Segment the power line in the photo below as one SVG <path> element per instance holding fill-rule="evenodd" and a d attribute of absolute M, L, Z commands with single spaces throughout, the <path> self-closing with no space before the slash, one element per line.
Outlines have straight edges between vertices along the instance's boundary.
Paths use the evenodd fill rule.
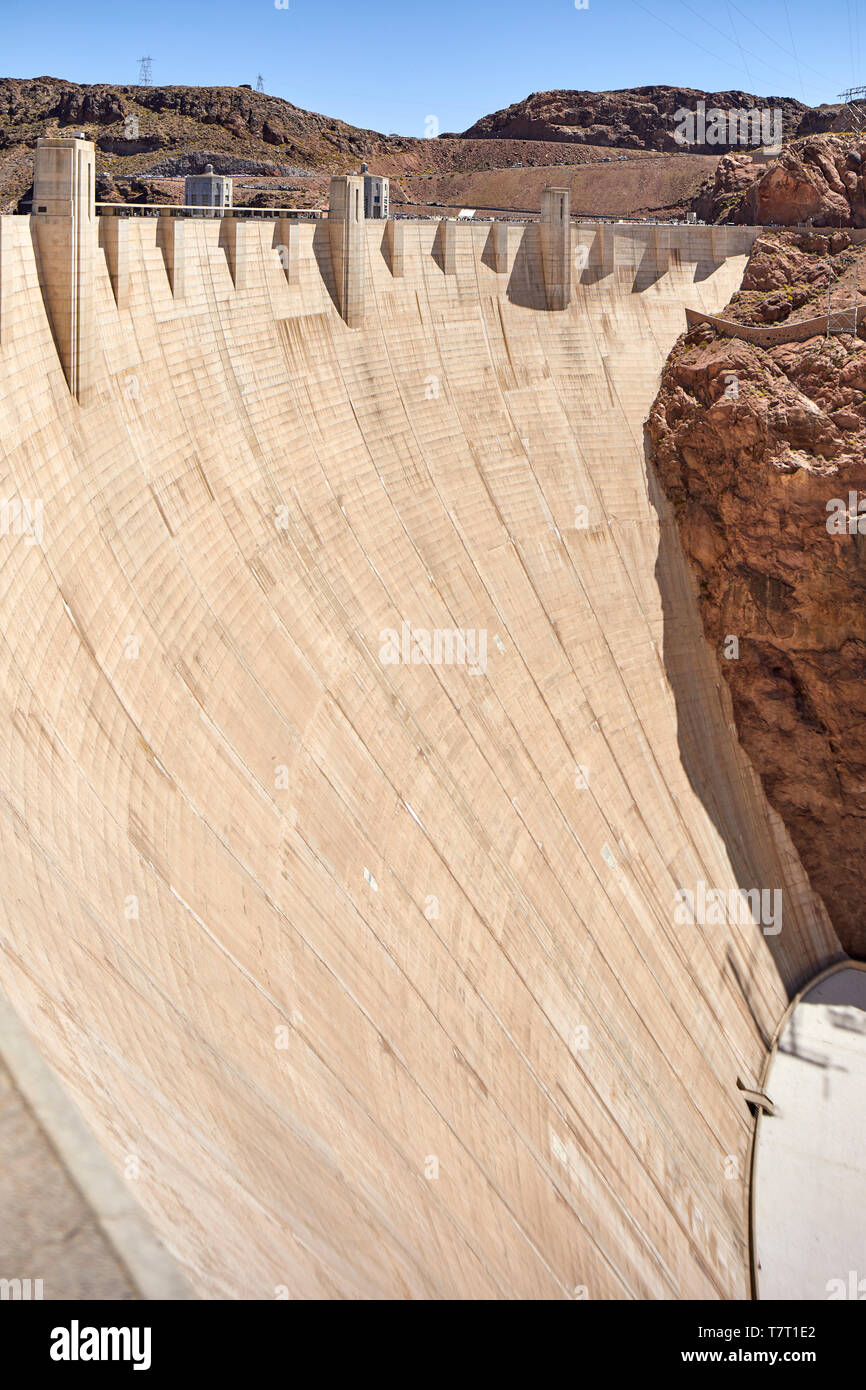
<path fill-rule="evenodd" d="M 685 34 L 682 30 L 656 15 L 640 0 L 632 0 L 632 2 L 658 24 L 662 25 L 709 56 L 721 63 L 726 62 L 718 54 L 710 50 L 696 40 Z"/>
<path fill-rule="evenodd" d="M 745 60 L 746 52 L 750 57 L 755 58 L 756 63 L 760 63 L 766 68 L 770 68 L 770 72 L 778 72 L 783 78 L 787 78 L 793 81 L 792 74 L 767 62 L 766 58 L 762 58 L 759 53 L 752 53 L 752 49 L 744 49 L 739 35 L 737 35 L 737 45 L 741 52 L 745 67 L 745 72 L 748 72 L 749 77 L 749 81 L 753 81 L 752 74 L 748 64 Z M 705 14 L 702 14 L 688 3 L 688 0 L 680 0 L 681 5 L 698 19 L 703 24 L 707 25 L 717 33 L 719 33 L 726 43 L 733 43 L 734 39 L 729 39 L 726 32 L 707 18 Z M 724 59 L 719 57 L 719 54 L 715 53 L 712 55 L 719 63 L 723 63 Z M 799 78 L 802 87 L 802 73 Z M 688 38 L 688 35 L 683 35 L 684 40 Z M 694 42 L 694 40 L 689 40 L 689 42 Z M 826 81 L 830 81 L 829 77 Z"/>
<path fill-rule="evenodd" d="M 148 86 L 152 85 L 152 60 L 150 56 L 146 56 L 139 60 L 139 86 Z"/>
<path fill-rule="evenodd" d="M 734 0 L 728 0 L 733 9 L 765 38 L 771 42 L 787 56 L 792 58 L 796 56 L 785 48 L 774 36 L 765 30 L 736 4 Z M 828 82 L 835 82 L 827 74 L 815 69 L 809 64 L 803 64 L 806 69 Z"/>
<path fill-rule="evenodd" d="M 730 43 L 734 42 L 717 26 L 707 19 L 705 15 L 694 9 L 688 2 L 688 0 L 680 0 L 680 3 L 705 25 L 712 29 L 722 37 L 726 42 Z M 745 55 L 748 50 L 744 50 L 742 44 L 737 36 L 737 43 L 740 48 L 745 67 L 744 68 L 751 80 L 752 75 L 745 61 Z M 764 62 L 757 55 L 753 54 L 751 56 L 756 57 L 759 62 Z M 717 55 L 713 55 L 720 61 L 724 61 Z"/>
<path fill-rule="evenodd" d="M 746 72 L 748 73 L 751 81 L 752 77 L 746 58 L 746 54 L 744 49 L 738 32 L 735 26 L 731 9 L 730 0 L 726 0 L 728 17 L 731 30 L 735 37 L 741 54 Z"/>
<path fill-rule="evenodd" d="M 792 28 L 788 0 L 784 0 L 784 5 L 790 39 L 798 74 L 801 89 L 804 99 L 806 98 L 805 84 L 804 84 Z"/>
<path fill-rule="evenodd" d="M 265 89 L 264 84 L 264 80 L 262 74 L 259 74 L 257 78 L 256 91 L 260 93 L 264 93 Z"/>
<path fill-rule="evenodd" d="M 696 47 L 722 65 L 729 65 L 729 60 L 723 58 L 717 53 L 709 49 L 697 40 L 686 34 L 679 28 L 658 16 L 639 0 L 632 0 L 632 3 L 645 12 L 657 24 L 661 24 L 682 39 Z M 750 55 L 763 65 L 791 80 L 791 74 L 785 70 L 779 69 L 768 63 L 758 55 L 751 53 Z M 702 24 L 707 23 L 705 15 L 700 13 L 699 17 Z M 685 0 L 681 0 L 685 7 L 690 9 Z M 752 80 L 752 73 L 748 72 L 749 79 Z M 729 42 L 727 35 L 721 35 Z"/>
<path fill-rule="evenodd" d="M 857 6 L 854 0 L 848 0 L 847 6 L 850 50 L 851 52 L 852 78 L 855 82 L 860 73 L 860 56 L 859 23 Z"/>

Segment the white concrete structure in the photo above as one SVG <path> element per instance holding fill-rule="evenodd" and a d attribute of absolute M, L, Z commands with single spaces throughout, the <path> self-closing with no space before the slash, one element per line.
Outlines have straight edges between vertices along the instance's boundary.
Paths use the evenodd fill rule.
<path fill-rule="evenodd" d="M 774 1107 L 774 1114 L 761 1116 L 756 1143 L 755 1209 L 756 1283 L 760 1298 L 774 1300 L 866 1300 L 866 966 L 847 964 L 837 967 L 799 996 L 787 1017 L 763 1085 Z"/>
<path fill-rule="evenodd" d="M 755 1087 L 790 992 L 840 954 L 831 926 L 738 744 L 716 654 L 707 648 L 672 514 L 646 467 L 642 427 L 687 306 L 716 314 L 739 284 L 754 229 L 571 227 L 556 194 L 546 227 L 400 221 L 399 232 L 363 218 L 361 178 L 336 180 L 328 223 L 301 223 L 290 240 L 279 223 L 222 218 L 134 219 L 114 246 L 72 212 L 92 259 L 86 294 L 66 276 L 69 226 L 45 274 L 39 216 L 0 218 L 0 460 L 9 522 L 0 538 L 0 982 L 119 1166 L 133 1152 L 142 1164 L 137 1193 L 198 1292 L 210 1297 L 407 1298 L 738 1298 L 749 1292 L 748 1171 L 754 1122 L 736 1080 Z M 676 894 L 695 884 L 783 890 L 784 929 L 769 937 L 758 920 L 681 924 Z M 89 326 L 90 386 L 79 394 L 52 323 L 75 299 Z"/>

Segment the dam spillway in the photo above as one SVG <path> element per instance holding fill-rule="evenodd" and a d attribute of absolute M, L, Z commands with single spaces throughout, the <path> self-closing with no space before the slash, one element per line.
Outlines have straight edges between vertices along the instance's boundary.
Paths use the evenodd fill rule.
<path fill-rule="evenodd" d="M 0 540 L 0 983 L 118 1165 L 139 1158 L 137 1196 L 202 1296 L 330 1298 L 737 1298 L 749 1294 L 749 1163 L 754 1121 L 739 1086 L 755 1087 L 790 994 L 841 954 L 834 932 L 737 741 L 717 654 L 707 648 L 671 513 L 648 470 L 642 428 L 687 308 L 717 315 L 739 284 L 755 228 L 570 225 L 565 249 L 543 224 L 365 223 L 337 236 L 327 222 L 97 217 L 75 264 L 82 327 L 71 381 L 57 327 L 60 244 L 38 214 L 0 218 L 0 457 L 8 523 Z M 677 921 L 678 893 L 781 891 L 781 921 Z"/>

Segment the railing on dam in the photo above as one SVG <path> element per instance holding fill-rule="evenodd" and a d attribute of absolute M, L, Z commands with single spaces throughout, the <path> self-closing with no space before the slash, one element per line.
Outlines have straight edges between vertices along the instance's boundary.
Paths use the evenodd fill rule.
<path fill-rule="evenodd" d="M 866 322 L 866 313 L 863 306 L 853 306 L 795 322 L 762 326 L 744 324 L 689 309 L 685 310 L 688 327 L 708 324 L 724 336 L 740 339 L 757 345 L 766 347 L 793 342 L 801 342 L 818 336 L 843 334 L 856 334 L 859 326 Z"/>
<path fill-rule="evenodd" d="M 262 208 L 240 205 L 227 208 L 209 208 L 198 205 L 174 204 L 139 204 L 104 202 L 95 202 L 95 207 L 99 216 L 118 217 L 142 217 L 217 218 L 234 217 L 264 220 L 272 220 L 276 217 L 293 219 L 299 221 L 317 221 L 327 215 L 317 209 L 305 209 L 272 207 Z"/>

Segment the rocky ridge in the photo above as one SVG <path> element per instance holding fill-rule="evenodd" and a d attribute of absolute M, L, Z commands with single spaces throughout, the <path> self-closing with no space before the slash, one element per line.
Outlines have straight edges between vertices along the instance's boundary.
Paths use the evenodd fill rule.
<path fill-rule="evenodd" d="M 32 181 L 33 152 L 38 138 L 82 130 L 97 146 L 97 173 L 105 179 L 146 177 L 148 169 L 204 167 L 205 154 L 213 163 L 276 176 L 323 171 L 334 174 L 357 168 L 360 160 L 388 152 L 393 155 L 430 142 L 381 135 L 326 116 L 304 110 L 280 98 L 241 87 L 155 87 L 76 84 L 49 76 L 30 80 L 0 79 L 0 211 L 13 211 L 25 197 Z"/>
<path fill-rule="evenodd" d="M 676 137 L 677 125 L 676 114 L 679 109 L 696 110 L 698 102 L 703 101 L 707 109 L 742 110 L 770 108 L 782 110 L 782 136 L 787 141 L 797 136 L 833 128 L 843 119 L 841 106 L 811 108 L 794 99 L 774 96 L 758 96 L 737 90 L 713 93 L 673 86 L 657 85 L 624 90 L 600 92 L 561 90 L 534 93 L 519 102 L 484 117 L 463 133 L 463 138 L 517 138 L 567 141 L 636 149 L 676 152 L 684 149 Z M 693 153 L 721 154 L 720 146 L 706 142 L 689 146 Z"/>
<path fill-rule="evenodd" d="M 748 153 L 725 154 L 719 162 L 712 183 L 707 185 L 693 202 L 693 209 L 704 221 L 764 225 L 810 224 L 823 227 L 866 227 L 866 136 L 851 133 L 811 135 L 793 142 L 768 164 L 755 164 Z"/>

